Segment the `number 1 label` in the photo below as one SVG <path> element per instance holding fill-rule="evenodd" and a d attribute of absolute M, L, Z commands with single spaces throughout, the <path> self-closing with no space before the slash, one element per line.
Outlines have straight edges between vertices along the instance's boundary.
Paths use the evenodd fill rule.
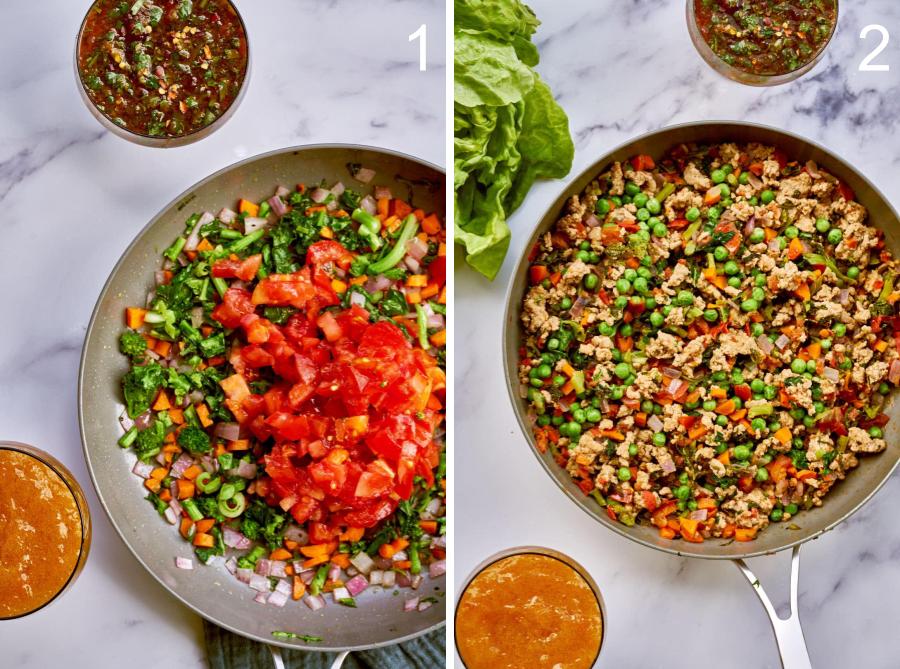
<path fill-rule="evenodd" d="M 419 41 L 419 71 L 424 72 L 426 71 L 427 33 L 427 26 L 423 23 L 416 31 L 409 35 L 408 41 L 412 42 L 418 39 Z"/>

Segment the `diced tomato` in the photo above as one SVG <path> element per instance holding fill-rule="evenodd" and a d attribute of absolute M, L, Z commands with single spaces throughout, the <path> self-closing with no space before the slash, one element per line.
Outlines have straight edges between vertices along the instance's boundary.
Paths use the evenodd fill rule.
<path fill-rule="evenodd" d="M 251 294 L 246 290 L 239 288 L 229 288 L 223 297 L 222 302 L 215 307 L 210 316 L 227 328 L 235 328 L 239 327 L 243 317 L 254 312 L 255 307 L 251 299 Z"/>
<path fill-rule="evenodd" d="M 446 256 L 436 256 L 432 262 L 428 266 L 428 271 L 430 282 L 442 287 L 446 282 Z"/>
<path fill-rule="evenodd" d="M 651 170 L 655 168 L 655 161 L 650 155 L 640 154 L 631 158 L 630 162 L 633 168 L 638 171 Z"/>
<path fill-rule="evenodd" d="M 749 401 L 752 395 L 750 386 L 746 384 L 742 384 L 733 387 L 735 395 L 744 401 Z"/>
<path fill-rule="evenodd" d="M 532 265 L 529 269 L 529 277 L 531 285 L 538 284 L 549 277 L 549 272 L 546 266 L 542 265 Z"/>
<path fill-rule="evenodd" d="M 262 261 L 262 254 L 255 254 L 243 260 L 222 259 L 217 261 L 212 265 L 211 274 L 213 277 L 224 278 L 237 278 L 243 281 L 250 281 L 254 279 L 257 274 Z"/>
<path fill-rule="evenodd" d="M 343 332 L 339 324 L 331 312 L 325 312 L 319 316 L 317 323 L 318 327 L 323 331 L 327 340 L 332 343 L 341 339 Z"/>

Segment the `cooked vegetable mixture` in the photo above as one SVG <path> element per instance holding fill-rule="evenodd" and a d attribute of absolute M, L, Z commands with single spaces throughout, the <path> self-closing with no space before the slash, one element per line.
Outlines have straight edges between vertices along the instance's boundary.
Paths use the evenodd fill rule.
<path fill-rule="evenodd" d="M 240 91 L 247 69 L 247 42 L 243 26 L 232 5 L 226 0 L 97 0 L 90 9 L 80 38 L 78 62 L 82 83 L 96 107 L 113 122 L 133 132 L 153 137 L 174 137 L 189 134 L 210 125 L 230 107 Z"/>
<path fill-rule="evenodd" d="M 121 446 L 137 453 L 134 473 L 142 477 L 150 501 L 192 546 L 202 563 L 222 556 L 229 571 L 258 592 L 257 601 L 282 606 L 292 597 L 315 610 L 325 605 L 322 593 L 332 592 L 336 603 L 349 606 L 368 585 L 419 587 L 425 572 L 436 578 L 445 572 L 443 427 L 446 278 L 444 229 L 437 216 L 414 208 L 382 186 L 364 197 L 339 183 L 330 188 L 280 188 L 263 203 L 241 200 L 237 209 L 191 215 L 182 234 L 167 250 L 145 307 L 128 308 L 119 348 L 133 363 L 122 381 L 125 409 Z M 364 167 L 353 173 L 366 182 L 375 174 Z M 175 565 L 190 570 L 193 560 L 179 556 Z M 433 602 L 412 598 L 413 608 L 425 609 Z"/>
<path fill-rule="evenodd" d="M 525 331 L 519 376 L 531 405 L 538 448 L 551 449 L 558 463 L 616 519 L 628 526 L 644 520 L 658 527 L 663 538 L 700 542 L 710 538 L 752 539 L 771 522 L 787 522 L 800 511 L 821 505 L 826 493 L 867 455 L 884 450 L 885 404 L 900 379 L 900 317 L 897 313 L 897 262 L 886 249 L 882 232 L 866 224 L 867 212 L 848 187 L 813 162 L 799 164 L 770 146 L 725 144 L 677 146 L 658 164 L 647 154 L 614 164 L 568 203 L 565 214 L 534 248 L 522 319 Z"/>
<path fill-rule="evenodd" d="M 814 59 L 827 44 L 833 32 L 837 18 L 837 0 L 693 0 L 697 25 L 704 39 L 716 55 L 729 65 L 746 72 L 759 75 L 779 75 L 795 71 Z"/>

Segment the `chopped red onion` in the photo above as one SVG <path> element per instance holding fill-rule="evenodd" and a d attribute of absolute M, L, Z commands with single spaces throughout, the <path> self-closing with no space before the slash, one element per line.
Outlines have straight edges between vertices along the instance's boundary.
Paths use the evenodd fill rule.
<path fill-rule="evenodd" d="M 352 578 L 358 575 L 359 574 L 359 570 L 354 567 L 355 566 L 349 565 L 345 570 L 346 575 L 350 578 Z"/>
<path fill-rule="evenodd" d="M 315 188 L 310 194 L 310 199 L 314 202 L 318 204 L 322 203 L 331 195 L 331 191 L 321 188 Z"/>
<path fill-rule="evenodd" d="M 227 441 L 234 441 L 240 438 L 240 426 L 238 423 L 230 422 L 222 422 L 217 424 L 214 430 L 214 435 Z"/>
<path fill-rule="evenodd" d="M 434 605 L 434 602 L 429 600 L 423 600 L 418 604 L 417 611 L 422 612 Z"/>
<path fill-rule="evenodd" d="M 404 602 L 404 612 L 410 612 L 416 610 L 419 604 L 419 597 L 414 597 L 409 599 Z"/>
<path fill-rule="evenodd" d="M 336 198 L 341 196 L 346 190 L 345 186 L 342 182 L 338 182 L 331 187 L 331 191 Z"/>
<path fill-rule="evenodd" d="M 677 470 L 674 462 L 671 458 L 667 457 L 660 461 L 660 466 L 663 472 L 667 473 L 673 473 Z"/>
<path fill-rule="evenodd" d="M 270 589 L 270 583 L 268 577 L 257 573 L 250 576 L 249 587 L 260 592 L 268 592 Z"/>
<path fill-rule="evenodd" d="M 849 290 L 845 288 L 840 291 L 837 302 L 842 305 L 846 305 L 849 300 Z"/>
<path fill-rule="evenodd" d="M 891 363 L 888 374 L 888 380 L 892 383 L 896 385 L 900 382 L 900 360 L 895 359 Z"/>
<path fill-rule="evenodd" d="M 816 179 L 821 176 L 816 163 L 812 160 L 808 160 L 805 165 L 807 171 L 812 178 Z"/>
<path fill-rule="evenodd" d="M 288 600 L 288 595 L 277 591 L 271 592 L 266 600 L 268 604 L 273 605 L 277 607 L 282 607 L 286 604 Z"/>
<path fill-rule="evenodd" d="M 271 561 L 267 559 L 260 558 L 257 562 L 255 568 L 255 573 L 262 576 L 270 576 L 270 569 Z"/>
<path fill-rule="evenodd" d="M 212 213 L 204 211 L 192 229 L 183 248 L 186 251 L 196 251 L 197 248 L 200 242 L 200 231 L 203 226 L 207 225 L 215 220 L 215 218 Z"/>
<path fill-rule="evenodd" d="M 660 432 L 663 430 L 664 424 L 656 414 L 651 414 L 647 421 L 648 427 L 656 432 Z"/>
<path fill-rule="evenodd" d="M 257 465 L 253 463 L 241 460 L 236 470 L 237 475 L 242 478 L 251 479 L 256 476 L 258 469 Z"/>
<path fill-rule="evenodd" d="M 183 513 L 183 509 L 178 499 L 173 497 L 169 502 L 169 507 L 180 517 Z"/>
<path fill-rule="evenodd" d="M 670 379 L 676 379 L 680 378 L 681 374 L 681 370 L 671 367 L 663 367 L 660 372 L 666 377 Z"/>
<path fill-rule="evenodd" d="M 569 312 L 571 316 L 575 318 L 579 318 L 583 312 L 584 307 L 587 301 L 583 296 L 579 296 L 571 308 Z"/>
<path fill-rule="evenodd" d="M 288 207 L 282 198 L 277 195 L 275 195 L 267 200 L 270 206 L 272 211 L 276 216 L 281 217 L 285 215 L 288 211 Z"/>
<path fill-rule="evenodd" d="M 276 189 L 275 196 L 279 197 L 283 199 L 288 197 L 291 193 L 291 190 L 286 187 L 279 185 Z"/>
<path fill-rule="evenodd" d="M 300 545 L 304 545 L 308 544 L 309 539 L 307 531 L 303 527 L 291 524 L 284 533 L 284 538 L 295 542 Z"/>
<path fill-rule="evenodd" d="M 407 255 L 404 259 L 404 264 L 408 267 L 410 271 L 416 274 L 420 271 L 420 262 L 411 256 Z"/>
<path fill-rule="evenodd" d="M 266 604 L 268 598 L 265 592 L 258 592 L 258 594 L 254 597 L 254 601 L 257 603 L 262 604 Z"/>
<path fill-rule="evenodd" d="M 824 367 L 823 370 L 822 376 L 827 379 L 833 382 L 838 382 L 840 378 L 840 374 L 838 370 L 834 368 L 830 367 Z"/>
<path fill-rule="evenodd" d="M 763 185 L 762 180 L 756 174 L 751 171 L 748 171 L 748 182 L 751 187 L 755 189 L 760 189 Z"/>
<path fill-rule="evenodd" d="M 708 510 L 704 508 L 705 509 L 696 509 L 690 513 L 690 519 L 699 521 L 703 521 L 707 520 Z"/>
<path fill-rule="evenodd" d="M 361 551 L 350 559 L 350 563 L 362 574 L 367 575 L 372 571 L 375 566 L 375 564 L 371 557 L 364 551 Z"/>
<path fill-rule="evenodd" d="M 594 228 L 600 226 L 601 222 L 599 218 L 595 215 L 591 214 L 584 223 L 588 227 Z"/>
<path fill-rule="evenodd" d="M 350 304 L 362 307 L 366 305 L 366 296 L 362 293 L 355 291 L 350 295 L 349 300 Z"/>
<path fill-rule="evenodd" d="M 673 396 L 676 396 L 683 382 L 678 378 L 673 378 L 669 383 L 667 387 L 667 392 Z"/>
<path fill-rule="evenodd" d="M 371 195 L 367 195 L 361 199 L 359 205 L 361 209 L 372 215 L 375 215 L 377 211 L 377 203 Z"/>
<path fill-rule="evenodd" d="M 178 522 L 178 515 L 175 510 L 170 507 L 165 509 L 164 516 L 169 524 L 174 525 Z"/>
<path fill-rule="evenodd" d="M 382 584 L 386 588 L 395 586 L 397 573 L 393 571 L 383 571 Z"/>
<path fill-rule="evenodd" d="M 270 561 L 269 568 L 269 576 L 277 578 L 285 578 L 287 575 L 286 569 L 287 563 L 284 561 L 278 560 Z"/>
<path fill-rule="evenodd" d="M 139 415 L 135 420 L 134 418 L 134 426 L 141 430 L 146 429 L 150 424 L 152 419 L 152 415 L 149 410 Z"/>
<path fill-rule="evenodd" d="M 366 184 L 370 183 L 377 173 L 373 170 L 365 167 L 360 167 L 353 176 L 356 180 Z"/>
<path fill-rule="evenodd" d="M 224 564 L 227 571 L 233 575 L 237 574 L 236 573 L 237 567 L 237 561 L 235 557 L 230 557 Z"/>
<path fill-rule="evenodd" d="M 378 274 L 374 279 L 370 279 L 366 284 L 365 288 L 367 292 L 372 293 L 385 290 L 391 286 L 393 282 L 388 278 L 382 274 Z"/>
<path fill-rule="evenodd" d="M 189 467 L 194 464 L 194 459 L 185 454 L 181 454 L 171 467 L 170 474 L 177 478 L 181 478 L 185 470 Z"/>
<path fill-rule="evenodd" d="M 238 214 L 232 210 L 228 208 L 223 208 L 219 213 L 217 217 L 221 222 L 227 225 L 234 222 L 238 218 Z"/>
<path fill-rule="evenodd" d="M 155 281 L 156 285 L 161 285 L 166 283 L 167 279 L 165 270 L 156 270 L 154 274 Z"/>
<path fill-rule="evenodd" d="M 409 255 L 416 260 L 420 260 L 428 254 L 428 243 L 417 237 L 413 237 L 407 244 L 407 251 Z"/>
<path fill-rule="evenodd" d="M 247 568 L 237 568 L 235 572 L 235 576 L 239 582 L 249 584 L 251 579 L 254 574 L 253 569 Z"/>
<path fill-rule="evenodd" d="M 423 511 L 421 515 L 422 519 L 434 519 L 440 511 L 441 506 L 441 502 L 440 498 L 436 497 L 429 501 L 429 503 Z"/>
<path fill-rule="evenodd" d="M 441 576 L 445 574 L 447 569 L 445 560 L 439 560 L 434 562 L 429 565 L 429 576 L 432 578 L 436 578 Z"/>
<path fill-rule="evenodd" d="M 369 585 L 369 584 L 365 577 L 361 575 L 357 575 L 346 582 L 345 587 L 352 597 L 355 597 L 365 590 Z"/>
<path fill-rule="evenodd" d="M 428 328 L 439 329 L 445 329 L 445 320 L 442 314 L 434 314 L 427 317 L 426 324 Z"/>
<path fill-rule="evenodd" d="M 250 548 L 252 544 L 251 540 L 239 532 L 227 526 L 224 526 L 223 533 L 223 539 L 226 546 L 241 550 Z"/>
<path fill-rule="evenodd" d="M 313 611 L 317 611 L 325 607 L 326 603 L 323 597 L 316 595 L 318 596 L 309 596 L 305 598 L 304 603 Z"/>
<path fill-rule="evenodd" d="M 337 587 L 332 592 L 335 603 L 340 603 L 341 600 L 345 600 L 351 598 L 350 594 L 346 587 Z"/>
<path fill-rule="evenodd" d="M 755 216 L 751 216 L 747 222 L 744 227 L 744 236 L 748 236 L 752 233 L 755 228 L 755 223 L 756 221 Z"/>
<path fill-rule="evenodd" d="M 246 217 L 244 220 L 244 234 L 247 235 L 259 229 L 264 228 L 267 224 L 267 219 L 258 217 Z"/>
<path fill-rule="evenodd" d="M 777 238 L 774 238 L 768 242 L 768 249 L 770 252 L 779 253 L 781 252 L 780 244 Z"/>
<path fill-rule="evenodd" d="M 133 468 L 132 469 L 132 473 L 142 478 L 147 479 L 155 468 L 152 464 L 137 460 Z"/>
<path fill-rule="evenodd" d="M 187 570 L 193 570 L 193 560 L 189 558 L 179 557 L 175 557 L 175 564 L 177 568 Z"/>
<path fill-rule="evenodd" d="M 292 587 L 289 581 L 285 580 L 279 580 L 276 586 L 275 591 L 289 596 L 292 594 Z"/>
<path fill-rule="evenodd" d="M 376 186 L 374 190 L 374 197 L 377 199 L 393 199 L 392 192 L 390 188 L 381 186 Z"/>
<path fill-rule="evenodd" d="M 337 565 L 331 565 L 328 574 L 328 579 L 334 581 L 339 579 L 341 574 L 341 568 Z"/>
<path fill-rule="evenodd" d="M 369 582 L 371 586 L 382 585 L 383 581 L 384 572 L 380 570 L 374 570 L 369 573 Z"/>
<path fill-rule="evenodd" d="M 406 561 L 409 559 L 408 554 L 405 550 L 400 550 L 395 552 L 391 559 L 393 562 Z"/>
<path fill-rule="evenodd" d="M 410 577 L 410 587 L 415 590 L 420 586 L 424 579 L 423 575 L 418 574 Z"/>
<path fill-rule="evenodd" d="M 756 340 L 757 343 L 762 352 L 766 355 L 770 355 L 773 349 L 773 345 L 769 337 L 763 334 L 758 336 Z"/>
<path fill-rule="evenodd" d="M 431 547 L 446 548 L 446 535 L 441 535 L 433 540 Z"/>
<path fill-rule="evenodd" d="M 782 334 L 775 340 L 774 345 L 780 350 L 782 350 L 789 344 L 790 340 L 785 334 Z"/>
<path fill-rule="evenodd" d="M 316 574 L 316 570 L 312 569 L 308 570 L 302 570 L 302 561 L 298 561 L 294 563 L 294 567 L 295 573 L 299 574 L 301 581 L 307 585 L 312 582 Z"/>

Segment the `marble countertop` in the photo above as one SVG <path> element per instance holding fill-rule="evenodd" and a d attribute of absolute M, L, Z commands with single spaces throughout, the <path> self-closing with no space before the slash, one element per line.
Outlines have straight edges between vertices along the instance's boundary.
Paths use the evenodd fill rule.
<path fill-rule="evenodd" d="M 76 377 L 84 332 L 99 291 L 122 251 L 149 219 L 184 189 L 209 174 L 240 159 L 280 147 L 323 142 L 361 143 L 394 149 L 445 165 L 444 4 L 441 0 L 380 0 L 369 4 L 350 0 L 236 0 L 250 31 L 254 60 L 249 92 L 233 118 L 217 133 L 193 146 L 171 150 L 145 149 L 103 131 L 79 99 L 72 62 L 75 34 L 89 2 L 52 3 L 18 2 L 5 5 L 0 44 L 0 199 L 4 260 L 0 265 L 3 322 L 0 333 L 0 439 L 28 442 L 52 453 L 70 468 L 86 490 L 95 527 L 90 559 L 75 586 L 50 607 L 28 618 L 0 623 L 0 666 L 9 669 L 59 667 L 206 667 L 200 619 L 170 596 L 140 567 L 112 529 L 93 492 L 82 456 L 76 412 Z M 419 72 L 417 45 L 406 38 L 424 22 L 428 25 L 428 70 Z"/>
<path fill-rule="evenodd" d="M 603 590 L 608 613 L 607 637 L 600 666 L 654 668 L 775 668 L 780 666 L 768 618 L 742 576 L 732 564 L 679 558 L 646 549 L 603 528 L 569 502 L 532 457 L 514 419 L 503 380 L 500 337 L 504 297 L 513 264 L 535 224 L 565 186 L 559 181 L 539 184 L 511 220 L 513 240 L 506 266 L 492 285 L 461 265 L 457 257 L 455 497 L 454 579 L 458 587 L 479 561 L 505 547 L 534 544 L 562 549 L 588 568 Z M 838 32 L 824 59 L 812 73 L 790 85 L 769 89 L 744 87 L 717 76 L 697 55 L 686 32 L 683 0 L 634 0 L 627 2 L 584 0 L 529 0 L 543 24 L 536 37 L 543 57 L 539 70 L 569 114 L 576 145 L 574 175 L 618 145 L 639 134 L 674 123 L 708 119 L 740 119 L 775 125 L 822 142 L 873 179 L 893 202 L 900 202 L 900 185 L 895 176 L 900 153 L 899 112 L 895 103 L 900 87 L 900 52 L 893 42 L 876 62 L 891 63 L 892 72 L 860 73 L 857 65 L 879 42 L 874 32 L 865 43 L 858 38 L 862 27 L 873 22 L 900 30 L 900 4 L 887 0 L 842 3 Z M 800 583 L 800 615 L 815 668 L 896 667 L 900 647 L 895 625 L 900 618 L 900 600 L 886 595 L 900 585 L 900 528 L 894 516 L 900 502 L 900 483 L 896 474 L 868 505 L 841 526 L 803 547 Z M 786 602 L 789 553 L 750 561 L 775 602 Z"/>

